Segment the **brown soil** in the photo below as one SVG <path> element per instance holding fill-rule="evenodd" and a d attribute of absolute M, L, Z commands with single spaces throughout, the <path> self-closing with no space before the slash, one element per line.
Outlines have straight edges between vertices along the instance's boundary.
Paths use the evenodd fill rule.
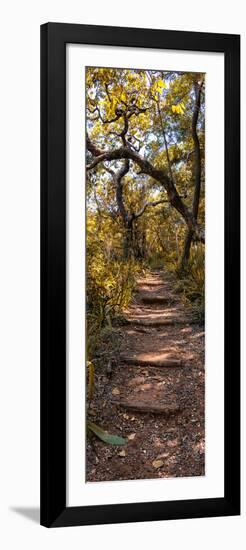
<path fill-rule="evenodd" d="M 121 435 L 128 439 L 127 445 L 121 447 L 105 444 L 92 435 L 87 442 L 87 481 L 99 481 L 196 476 L 204 475 L 205 463 L 204 420 L 204 388 L 205 384 L 204 363 L 204 328 L 194 323 L 182 304 L 180 297 L 174 291 L 174 280 L 172 275 L 161 272 L 154 272 L 140 279 L 131 304 L 126 312 L 126 324 L 113 328 L 119 344 L 119 350 L 113 359 L 109 369 L 96 372 L 94 400 L 90 403 L 89 418 L 111 433 Z"/>

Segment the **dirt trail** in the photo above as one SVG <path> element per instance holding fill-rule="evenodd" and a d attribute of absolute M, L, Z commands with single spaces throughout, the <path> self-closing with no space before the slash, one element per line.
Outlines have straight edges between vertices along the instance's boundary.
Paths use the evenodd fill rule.
<path fill-rule="evenodd" d="M 119 342 L 119 352 L 112 365 L 110 376 L 103 373 L 97 375 L 95 396 L 90 409 L 93 419 L 110 432 L 120 434 L 129 439 L 124 447 L 108 446 L 94 438 L 87 444 L 87 481 L 97 481 L 150 478 L 161 478 L 204 475 L 205 462 L 204 457 L 205 448 L 204 443 L 204 329 L 200 325 L 193 324 L 179 297 L 174 291 L 174 280 L 171 274 L 160 272 L 153 272 L 139 280 L 132 302 L 125 314 L 126 324 L 116 329 Z"/>

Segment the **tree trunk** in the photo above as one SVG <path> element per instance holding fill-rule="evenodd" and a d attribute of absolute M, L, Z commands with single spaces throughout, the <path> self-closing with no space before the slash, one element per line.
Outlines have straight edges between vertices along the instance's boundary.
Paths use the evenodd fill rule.
<path fill-rule="evenodd" d="M 197 131 L 197 125 L 200 109 L 201 90 L 202 88 L 203 82 L 200 84 L 197 82 L 194 83 L 195 95 L 196 99 L 195 104 L 192 121 L 192 136 L 194 144 L 194 192 L 192 210 L 193 215 L 196 222 L 197 222 L 199 206 L 200 195 L 201 185 L 201 156 L 200 145 L 198 136 Z M 194 233 L 190 227 L 186 233 L 182 257 L 181 262 L 181 270 L 184 270 L 186 266 L 190 256 L 191 245 Z"/>
<path fill-rule="evenodd" d="M 144 232 L 140 232 L 137 226 L 137 223 L 133 215 L 128 220 L 125 226 L 125 231 L 123 247 L 123 253 L 124 259 L 134 258 L 136 260 L 141 260 L 145 258 L 146 254 L 146 237 Z"/>
<path fill-rule="evenodd" d="M 123 255 L 125 260 L 130 259 L 134 255 L 133 234 L 133 220 L 134 219 L 130 218 L 125 222 L 124 228 L 124 232 L 125 232 L 124 236 L 123 249 Z"/>

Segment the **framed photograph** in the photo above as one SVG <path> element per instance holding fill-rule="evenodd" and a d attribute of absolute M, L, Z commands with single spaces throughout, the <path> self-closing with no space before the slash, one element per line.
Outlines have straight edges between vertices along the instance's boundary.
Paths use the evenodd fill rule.
<path fill-rule="evenodd" d="M 49 23 L 41 26 L 41 524 L 50 527 L 234 515 L 240 514 L 240 36 L 231 35 L 144 29 Z"/>

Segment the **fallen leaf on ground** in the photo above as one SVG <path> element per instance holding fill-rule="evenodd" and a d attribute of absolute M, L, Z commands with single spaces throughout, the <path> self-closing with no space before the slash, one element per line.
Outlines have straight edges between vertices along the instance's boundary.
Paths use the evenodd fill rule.
<path fill-rule="evenodd" d="M 178 443 L 178 440 L 176 439 L 174 440 L 172 440 L 167 442 L 167 446 L 173 448 L 171 447 L 176 447 Z"/>
<path fill-rule="evenodd" d="M 153 467 L 156 469 L 160 468 L 161 467 L 165 464 L 164 463 L 162 460 L 156 459 L 158 460 L 154 460 L 152 463 Z"/>
<path fill-rule="evenodd" d="M 134 440 L 134 439 L 136 435 L 136 433 L 133 433 L 128 436 L 128 440 Z"/>
<path fill-rule="evenodd" d="M 143 383 L 144 383 L 145 379 L 146 378 L 142 376 L 138 376 L 134 378 L 129 381 L 128 384 L 129 388 L 131 386 L 137 385 Z"/>
<path fill-rule="evenodd" d="M 159 437 L 155 436 L 154 439 L 153 443 L 155 447 L 163 447 L 163 443 L 162 439 L 161 441 Z"/>
<path fill-rule="evenodd" d="M 127 456 L 126 455 L 126 451 L 124 450 L 120 451 L 118 454 L 118 456 L 123 457 Z"/>
<path fill-rule="evenodd" d="M 112 395 L 119 395 L 120 394 L 120 390 L 116 387 L 112 389 Z"/>
<path fill-rule="evenodd" d="M 87 422 L 87 426 L 89 430 L 93 432 L 97 437 L 106 443 L 113 445 L 124 445 L 128 442 L 127 441 L 126 439 L 120 436 L 108 433 L 108 431 L 102 429 L 101 427 L 94 423 L 89 420 Z"/>

